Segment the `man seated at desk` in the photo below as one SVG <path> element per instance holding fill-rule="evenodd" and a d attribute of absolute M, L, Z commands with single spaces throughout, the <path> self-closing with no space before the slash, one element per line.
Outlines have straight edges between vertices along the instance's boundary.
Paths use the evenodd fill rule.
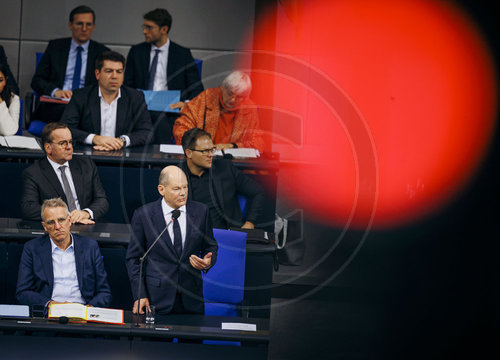
<path fill-rule="evenodd" d="M 95 28 L 95 13 L 89 6 L 79 6 L 70 11 L 68 27 L 72 34 L 72 38 L 63 38 L 50 41 L 37 67 L 30 86 L 40 95 L 47 95 L 62 98 L 71 98 L 74 90 L 86 86 L 96 83 L 94 73 L 95 59 L 100 53 L 109 50 L 106 46 L 90 39 Z M 65 104 L 40 103 L 37 110 L 38 118 L 45 122 L 59 121 L 64 110 Z"/>
<path fill-rule="evenodd" d="M 187 180 L 182 170 L 175 166 L 167 166 L 160 174 L 158 189 L 163 198 L 145 205 L 135 211 L 131 223 L 131 236 L 126 257 L 126 263 L 134 299 L 133 313 L 144 313 L 144 308 L 154 304 L 158 312 L 163 314 L 172 313 L 189 313 L 204 314 L 204 307 L 202 278 L 201 271 L 208 271 L 216 262 L 218 246 L 214 238 L 207 207 L 203 204 L 193 201 L 188 201 Z M 140 267 L 140 259 L 161 234 L 160 240 L 151 250 L 146 261 L 143 265 L 143 279 L 139 279 Z M 138 291 L 139 281 L 142 281 L 140 295 Z"/>
<path fill-rule="evenodd" d="M 103 216 L 108 210 L 109 204 L 104 190 L 100 181 L 97 169 L 92 160 L 82 156 L 73 158 L 73 145 L 71 133 L 66 124 L 54 122 L 46 125 L 41 133 L 42 146 L 47 156 L 40 160 L 35 161 L 35 163 L 23 171 L 23 192 L 21 200 L 21 211 L 24 219 L 31 220 L 40 220 L 41 206 L 45 199 L 60 197 L 67 203 L 71 214 L 71 223 L 93 224 L 95 220 Z"/>
<path fill-rule="evenodd" d="M 125 65 L 125 58 L 119 53 L 112 51 L 103 52 L 97 59 L 95 74 L 99 84 L 83 88 L 75 91 L 71 100 L 64 111 L 61 121 L 68 124 L 75 140 L 94 146 L 95 150 L 109 151 L 122 149 L 123 147 L 145 145 L 151 140 L 152 132 L 152 127 L 144 96 L 142 92 L 122 85 Z"/>
<path fill-rule="evenodd" d="M 65 203 L 60 198 L 45 200 L 42 206 L 42 225 L 48 234 L 25 243 L 20 263 L 16 292 L 17 299 L 20 304 L 31 305 L 43 305 L 47 306 L 52 303 L 74 302 L 99 307 L 108 307 L 111 302 L 111 291 L 107 281 L 107 276 L 99 247 L 95 240 L 70 233 L 71 216 Z"/>
<path fill-rule="evenodd" d="M 218 149 L 237 148 L 254 148 L 263 152 L 263 141 L 256 106 L 249 98 L 252 85 L 248 75 L 239 71 L 234 71 L 224 79 L 220 87 L 207 89 L 184 106 L 181 111 L 181 115 L 175 122 L 173 130 L 176 144 L 180 145 L 184 133 L 188 130 L 194 128 L 199 128 L 209 133 Z"/>
<path fill-rule="evenodd" d="M 185 132 L 182 138 L 182 146 L 187 160 L 179 165 L 185 173 L 188 180 L 189 198 L 206 204 L 209 208 L 213 227 L 227 229 L 231 227 L 238 227 L 254 229 L 263 211 L 264 194 L 259 184 L 249 177 L 245 175 L 233 165 L 231 160 L 223 159 L 212 159 L 215 149 L 210 134 L 198 128 L 194 128 Z M 238 194 L 245 196 L 248 202 L 248 207 L 245 223 L 243 221 L 238 199 Z"/>

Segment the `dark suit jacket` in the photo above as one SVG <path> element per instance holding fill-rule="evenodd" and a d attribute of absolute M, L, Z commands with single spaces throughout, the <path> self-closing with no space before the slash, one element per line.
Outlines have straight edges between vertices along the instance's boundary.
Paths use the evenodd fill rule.
<path fill-rule="evenodd" d="M 63 38 L 50 41 L 42 57 L 33 77 L 31 84 L 32 89 L 36 91 L 39 95 L 50 95 L 54 89 L 63 87 L 71 42 L 71 38 Z M 98 83 L 95 77 L 95 60 L 102 52 L 110 50 L 105 46 L 90 39 L 87 62 L 85 80 L 85 86 Z"/>
<path fill-rule="evenodd" d="M 245 175 L 233 165 L 231 160 L 223 159 L 214 159 L 210 171 L 210 179 L 214 187 L 216 198 L 216 202 L 221 208 L 229 227 L 241 227 L 243 223 L 242 215 L 238 200 L 237 195 L 241 194 L 247 198 L 247 212 L 245 220 L 251 222 L 255 225 L 259 223 L 263 208 L 265 199 L 263 190 L 259 184 L 251 178 Z M 189 172 L 185 161 L 179 165 L 186 174 L 189 182 Z M 189 193 L 188 198 L 199 201 L 193 197 L 191 184 L 188 184 Z"/>
<path fill-rule="evenodd" d="M 49 236 L 45 235 L 27 242 L 24 246 L 19 268 L 16 296 L 19 303 L 29 305 L 44 305 L 51 299 L 54 282 L 52 259 L 52 250 Z M 112 296 L 102 258 L 97 242 L 92 239 L 73 234 L 75 260 L 78 282 L 81 294 L 86 303 L 98 307 L 106 307 L 110 305 Z"/>
<path fill-rule="evenodd" d="M 0 45 L 0 63 L 2 63 L 6 66 L 7 70 L 7 74 L 3 74 L 8 77 L 7 81 L 7 85 L 12 91 L 18 95 L 19 95 L 19 88 L 17 84 L 16 79 L 12 73 L 8 64 L 7 57 L 4 50 L 3 46 Z"/>
<path fill-rule="evenodd" d="M 45 156 L 43 159 L 35 161 L 35 163 L 23 171 L 23 192 L 21 200 L 21 211 L 24 219 L 35 220 L 41 220 L 41 205 L 45 199 L 60 197 L 67 203 L 66 196 L 55 172 Z M 104 215 L 108 210 L 109 204 L 104 190 L 101 184 L 96 166 L 89 158 L 81 156 L 78 157 L 74 156 L 69 164 L 78 199 L 81 209 L 90 208 L 94 214 L 94 219 L 98 219 Z"/>
<path fill-rule="evenodd" d="M 171 41 L 169 49 L 167 68 L 167 84 L 169 90 L 181 90 L 181 100 L 192 99 L 204 90 L 197 67 L 190 50 Z M 132 46 L 127 57 L 127 63 L 125 73 L 125 84 L 136 89 L 147 89 L 149 80 L 149 72 L 151 44 L 144 42 L 139 44 Z"/>
<path fill-rule="evenodd" d="M 143 93 L 137 90 L 125 86 L 121 86 L 121 96 L 118 100 L 116 126 L 115 136 L 126 135 L 130 136 L 131 146 L 143 145 L 149 142 L 152 135 L 152 126 L 150 116 L 147 109 Z M 66 107 L 61 119 L 61 121 L 67 124 L 71 131 L 74 139 L 81 142 L 91 133 L 100 134 L 101 130 L 101 120 L 100 99 L 98 93 L 98 84 L 84 88 L 75 90 L 71 99 Z"/>
<path fill-rule="evenodd" d="M 200 257 L 205 256 L 208 252 L 212 252 L 212 267 L 216 262 L 218 246 L 214 238 L 207 207 L 200 203 L 188 201 L 186 206 L 187 216 L 186 240 L 181 259 L 177 256 L 170 237 L 166 230 L 158 243 L 153 247 L 144 263 L 143 274 L 145 280 L 142 285 L 141 297 L 149 298 L 150 303 L 156 306 L 158 312 L 167 313 L 171 311 L 178 290 L 182 292 L 182 298 L 185 309 L 190 312 L 199 313 L 204 313 L 204 303 L 201 271 L 192 267 L 189 261 L 189 255 L 194 254 Z M 127 268 L 135 301 L 138 299 L 139 259 L 151 245 L 166 225 L 161 206 L 162 198 L 154 202 L 144 205 L 135 211 L 131 223 L 132 232 L 126 256 Z"/>

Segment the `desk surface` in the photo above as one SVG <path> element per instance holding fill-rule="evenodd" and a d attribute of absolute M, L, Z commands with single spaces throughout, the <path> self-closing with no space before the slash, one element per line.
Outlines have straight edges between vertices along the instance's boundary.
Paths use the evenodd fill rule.
<path fill-rule="evenodd" d="M 104 152 L 106 151 L 95 151 L 91 146 L 79 145 L 74 148 L 74 156 L 86 155 L 93 159 L 97 164 L 120 165 L 151 166 L 156 166 L 177 165 L 185 159 L 183 155 L 168 154 L 160 152 L 160 145 L 150 145 L 142 147 L 136 147 L 128 148 L 118 151 Z M 277 172 L 279 168 L 279 154 L 275 153 L 270 154 L 258 159 L 233 159 L 234 165 L 243 170 L 259 170 L 264 171 Z M 12 149 L 0 147 L 0 159 L 19 158 L 17 159 L 35 160 L 44 156 L 43 151 L 28 150 L 20 149 Z"/>
<path fill-rule="evenodd" d="M 268 319 L 224 317 L 197 315 L 157 315 L 155 325 L 145 325 L 141 316 L 139 327 L 135 326 L 136 316 L 132 315 L 130 311 L 125 311 L 125 325 L 116 325 L 93 323 L 74 323 L 62 324 L 52 320 L 34 318 L 25 320 L 0 319 L 0 330 L 23 331 L 44 331 L 73 334 L 106 335 L 128 337 L 130 336 L 152 338 L 156 337 L 167 338 L 206 339 L 225 341 L 244 341 L 248 343 L 269 343 L 269 323 Z M 255 324 L 258 331 L 221 330 L 222 322 Z"/>
<path fill-rule="evenodd" d="M 71 232 L 77 234 L 95 239 L 101 245 L 110 246 L 118 246 L 127 247 L 130 239 L 130 224 L 106 223 L 97 223 L 93 225 L 83 225 L 75 224 L 71 226 Z M 27 241 L 45 234 L 44 230 L 40 222 L 34 221 L 30 221 L 14 218 L 0 218 L 0 240 L 23 242 Z M 274 244 L 259 244 L 247 243 L 247 252 L 256 253 L 273 253 L 276 249 Z"/>

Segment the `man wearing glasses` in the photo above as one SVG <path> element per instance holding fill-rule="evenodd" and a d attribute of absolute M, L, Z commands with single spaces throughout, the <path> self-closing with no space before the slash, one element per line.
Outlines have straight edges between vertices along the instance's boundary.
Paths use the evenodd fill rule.
<path fill-rule="evenodd" d="M 29 305 L 43 305 L 47 306 L 52 303 L 79 303 L 99 307 L 109 307 L 111 300 L 111 291 L 107 281 L 107 276 L 98 245 L 95 240 L 70 233 L 71 216 L 66 205 L 60 198 L 45 200 L 41 208 L 42 224 L 48 234 L 25 243 L 19 267 L 16 296 L 19 303 Z"/>
<path fill-rule="evenodd" d="M 182 146 L 187 160 L 179 166 L 187 175 L 189 193 L 188 198 L 203 203 L 208 206 L 213 227 L 225 229 L 232 227 L 238 227 L 252 229 L 257 225 L 263 210 L 264 194 L 259 184 L 239 171 L 230 160 L 222 159 L 213 160 L 213 155 L 216 148 L 213 143 L 210 134 L 198 128 L 194 128 L 185 132 L 182 138 Z M 248 209 L 244 222 L 237 195 L 244 195 L 248 202 Z"/>
<path fill-rule="evenodd" d="M 23 192 L 21 200 L 21 210 L 24 218 L 28 220 L 41 220 L 41 206 L 44 200 L 59 197 L 65 201 L 71 213 L 71 223 L 92 224 L 108 211 L 109 204 L 104 190 L 100 181 L 97 169 L 94 163 L 86 157 L 73 157 L 72 135 L 66 124 L 54 122 L 46 125 L 41 133 L 42 146 L 47 156 L 37 161 L 23 172 Z"/>
<path fill-rule="evenodd" d="M 78 6 L 70 12 L 68 27 L 72 34 L 71 38 L 54 39 L 50 41 L 37 67 L 30 86 L 40 95 L 46 95 L 68 99 L 72 97 L 73 90 L 96 83 L 94 72 L 95 61 L 98 55 L 105 51 L 110 50 L 105 46 L 90 39 L 95 27 L 95 13 L 89 6 Z M 46 122 L 58 121 L 64 110 L 64 104 L 41 103 L 37 111 L 38 118 Z"/>
<path fill-rule="evenodd" d="M 132 46 L 127 57 L 127 66 L 125 72 L 125 85 L 138 89 L 159 91 L 166 90 L 180 90 L 180 96 L 181 102 L 177 103 L 174 107 L 182 108 L 184 101 L 192 99 L 204 90 L 196 64 L 190 50 L 171 41 L 168 35 L 172 26 L 172 17 L 166 9 L 156 9 L 144 14 L 143 31 L 145 42 Z M 155 140 L 162 140 L 169 141 L 172 137 L 172 127 L 177 115 L 158 112 L 151 112 L 153 123 L 156 129 L 155 133 L 162 136 L 156 136 Z"/>

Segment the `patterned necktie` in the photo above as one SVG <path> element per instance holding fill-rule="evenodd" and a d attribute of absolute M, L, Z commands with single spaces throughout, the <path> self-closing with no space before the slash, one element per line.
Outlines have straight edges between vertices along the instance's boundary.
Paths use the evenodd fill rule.
<path fill-rule="evenodd" d="M 76 209 L 76 204 L 67 178 L 65 172 L 67 166 L 60 166 L 59 169 L 61 172 L 61 176 L 63 184 L 64 190 L 65 195 L 68 202 L 68 207 L 70 212 Z"/>
<path fill-rule="evenodd" d="M 159 52 L 160 54 L 161 50 L 157 49 L 154 51 L 156 52 L 151 65 L 149 73 L 149 77 L 148 88 L 147 90 L 153 90 L 154 86 L 154 82 L 157 68 Z"/>
<path fill-rule="evenodd" d="M 80 86 L 81 71 L 82 65 L 82 55 L 83 47 L 79 46 L 76 48 L 77 52 L 74 73 L 72 83 L 72 90 L 78 89 Z"/>
<path fill-rule="evenodd" d="M 182 238 L 180 226 L 177 218 L 176 217 L 173 221 L 174 242 L 174 247 L 177 254 L 180 259 L 182 252 Z"/>

